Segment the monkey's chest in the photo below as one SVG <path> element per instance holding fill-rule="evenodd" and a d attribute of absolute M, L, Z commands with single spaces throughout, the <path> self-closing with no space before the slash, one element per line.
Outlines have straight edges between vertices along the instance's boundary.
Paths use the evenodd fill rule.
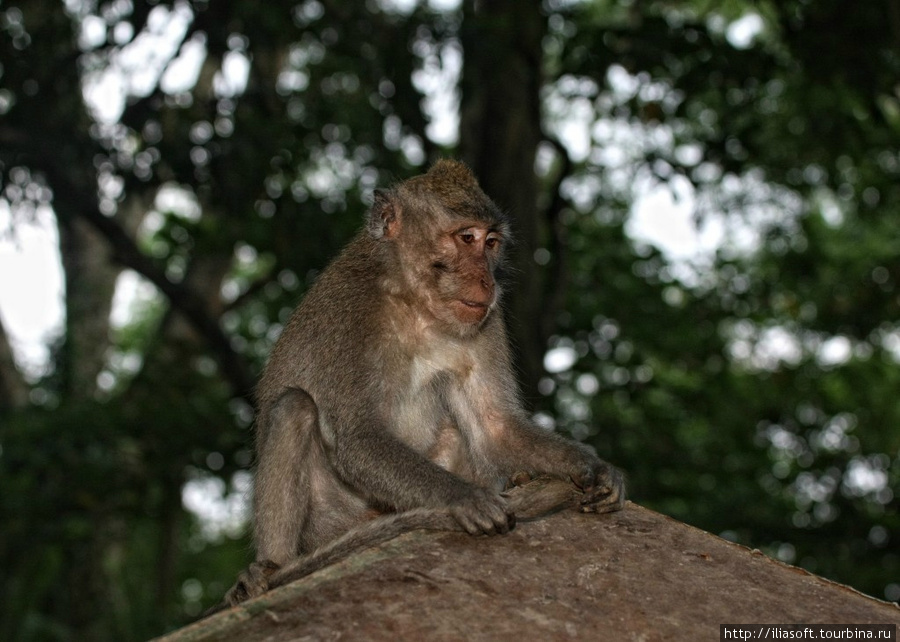
<path fill-rule="evenodd" d="M 405 443 L 418 452 L 448 470 L 462 474 L 471 466 L 472 432 L 477 429 L 477 417 L 472 416 L 474 405 L 468 401 L 467 383 L 470 374 L 455 361 L 446 362 L 432 358 L 413 361 L 410 367 L 408 383 L 403 394 L 397 395 L 394 417 L 397 436 Z"/>
<path fill-rule="evenodd" d="M 406 405 L 399 417 L 398 428 L 398 435 L 402 441 L 431 461 L 445 469 L 471 481 L 476 480 L 476 458 L 469 435 L 469 427 L 462 423 L 458 414 L 448 407 L 443 399 L 432 397 L 418 399 Z"/>
<path fill-rule="evenodd" d="M 444 373 L 438 373 L 422 381 L 420 385 L 410 386 L 395 398 L 395 406 L 392 413 L 397 436 L 408 445 L 423 454 L 428 453 L 440 443 L 446 443 L 445 449 L 450 447 L 449 435 L 460 432 L 454 401 L 460 394 L 457 383 L 452 376 Z"/>

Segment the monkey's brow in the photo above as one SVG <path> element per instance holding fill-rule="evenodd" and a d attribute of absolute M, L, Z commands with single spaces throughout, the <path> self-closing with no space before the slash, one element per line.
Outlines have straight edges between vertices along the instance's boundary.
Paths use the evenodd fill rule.
<path fill-rule="evenodd" d="M 498 225 L 485 225 L 485 223 L 477 221 L 470 221 L 452 231 L 453 234 L 457 234 L 462 233 L 473 228 L 485 228 L 487 233 L 497 235 L 503 237 L 505 236 L 505 232 L 502 226 Z"/>

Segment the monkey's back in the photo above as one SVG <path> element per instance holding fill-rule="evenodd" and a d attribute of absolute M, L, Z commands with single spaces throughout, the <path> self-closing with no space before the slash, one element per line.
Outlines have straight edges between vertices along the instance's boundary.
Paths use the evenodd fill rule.
<path fill-rule="evenodd" d="M 307 391 L 322 410 L 340 401 L 340 396 L 355 386 L 357 390 L 371 384 L 362 373 L 367 370 L 356 363 L 360 355 L 368 353 L 363 347 L 372 342 L 379 330 L 375 321 L 384 297 L 380 295 L 385 259 L 379 253 L 380 247 L 364 232 L 360 232 L 325 269 L 293 312 L 281 335 L 273 347 L 257 388 L 257 402 L 262 416 L 287 387 L 300 387 Z"/>

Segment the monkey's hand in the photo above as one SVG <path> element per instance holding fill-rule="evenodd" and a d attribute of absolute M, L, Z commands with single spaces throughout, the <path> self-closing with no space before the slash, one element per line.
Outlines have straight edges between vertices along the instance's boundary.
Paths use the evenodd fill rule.
<path fill-rule="evenodd" d="M 515 527 L 515 515 L 501 495 L 479 487 L 468 487 L 469 492 L 449 505 L 447 509 L 465 531 L 472 535 L 476 535 L 484 533 L 490 535 L 507 533 Z"/>
<path fill-rule="evenodd" d="M 280 568 L 276 563 L 267 560 L 252 563 L 245 571 L 241 572 L 235 584 L 228 592 L 225 597 L 225 602 L 230 606 L 234 606 L 254 597 L 261 595 L 269 589 L 269 583 L 268 579 L 274 572 Z"/>
<path fill-rule="evenodd" d="M 572 480 L 583 492 L 579 509 L 582 512 L 608 513 L 620 510 L 624 507 L 625 499 L 625 489 L 624 476 L 618 469 L 599 459 L 595 458 L 588 462 L 580 472 L 572 476 Z"/>

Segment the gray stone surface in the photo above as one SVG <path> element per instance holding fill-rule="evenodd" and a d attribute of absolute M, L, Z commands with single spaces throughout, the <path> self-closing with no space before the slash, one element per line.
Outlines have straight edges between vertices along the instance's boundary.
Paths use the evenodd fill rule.
<path fill-rule="evenodd" d="M 900 624 L 900 609 L 643 508 L 629 502 L 625 510 L 609 515 L 581 514 L 570 510 L 518 527 L 509 536 L 476 538 L 456 533 L 415 532 L 407 534 L 246 603 L 190 625 L 161 639 L 167 642 L 208 641 L 443 640 L 718 640 L 720 623 Z"/>

